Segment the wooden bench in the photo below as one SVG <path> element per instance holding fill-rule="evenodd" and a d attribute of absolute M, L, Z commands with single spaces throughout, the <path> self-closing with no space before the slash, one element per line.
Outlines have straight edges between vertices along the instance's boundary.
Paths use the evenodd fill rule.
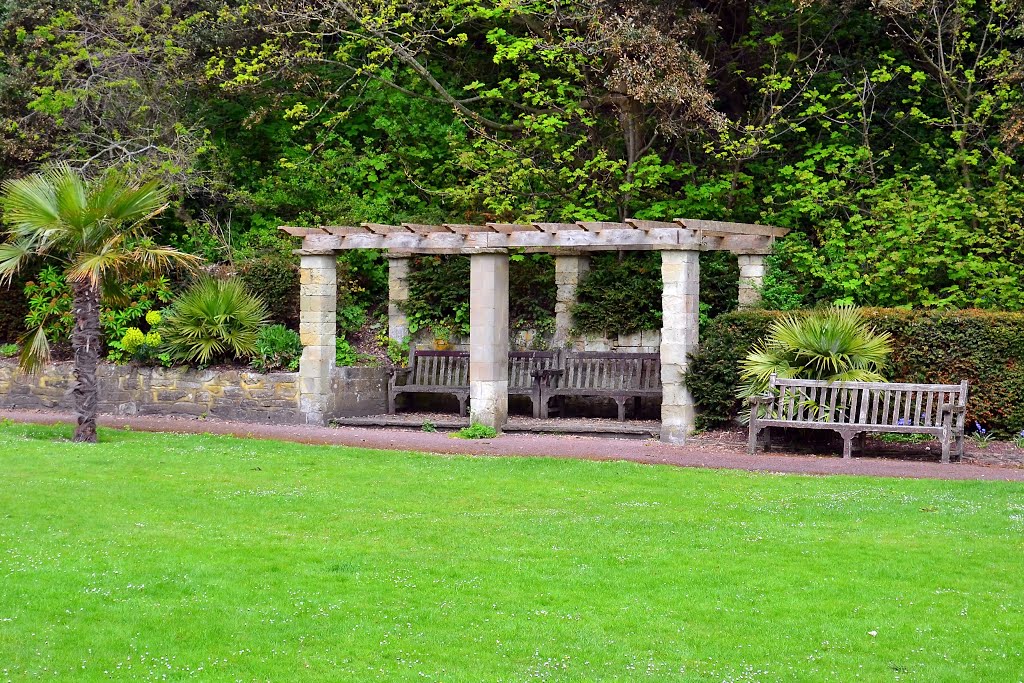
<path fill-rule="evenodd" d="M 637 401 L 644 397 L 661 397 L 660 355 L 655 353 L 585 352 L 561 351 L 555 369 L 541 372 L 540 418 L 547 418 L 549 414 L 549 402 L 551 398 L 578 397 L 608 397 L 616 401 L 619 422 L 625 420 L 625 402 L 631 398 Z"/>
<path fill-rule="evenodd" d="M 829 382 L 821 380 L 783 379 L 771 376 L 768 392 L 751 400 L 748 447 L 750 454 L 755 452 L 759 433 L 765 428 L 778 427 L 833 430 L 843 438 L 843 458 L 850 458 L 852 454 L 852 438 L 871 432 L 878 433 L 929 434 L 940 438 L 942 463 L 950 461 L 950 441 L 955 440 L 958 457 L 962 457 L 968 384 L 966 380 L 957 385 L 861 382 Z M 766 442 L 766 449 L 770 447 L 770 437 Z"/>
<path fill-rule="evenodd" d="M 465 417 L 469 394 L 469 353 L 464 351 L 446 351 L 418 350 L 414 348 L 410 350 L 408 367 L 392 369 L 390 373 L 388 392 L 388 414 L 396 413 L 396 398 L 402 394 L 453 394 L 459 402 L 459 415 Z"/>
<path fill-rule="evenodd" d="M 410 353 L 408 368 L 393 369 L 390 375 L 388 393 L 388 414 L 396 413 L 396 398 L 402 394 L 428 393 L 453 395 L 459 400 L 460 416 L 465 416 L 469 397 L 469 353 L 465 351 L 437 351 L 412 349 Z M 533 405 L 533 416 L 539 416 L 541 402 L 540 373 L 553 367 L 557 360 L 557 353 L 553 351 L 509 352 L 509 377 L 508 394 L 529 396 Z"/>

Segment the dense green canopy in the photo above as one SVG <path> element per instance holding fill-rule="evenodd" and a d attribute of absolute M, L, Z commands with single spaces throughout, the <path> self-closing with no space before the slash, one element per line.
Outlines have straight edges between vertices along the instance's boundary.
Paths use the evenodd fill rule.
<path fill-rule="evenodd" d="M 275 231 L 278 224 L 420 221 L 668 219 L 678 216 L 768 223 L 791 228 L 769 273 L 768 303 L 787 306 L 822 302 L 1024 309 L 1021 150 L 1021 3 L 960 0 L 658 2 L 654 0 L 159 0 L 5 0 L 0 6 L 0 177 L 20 176 L 48 160 L 64 160 L 96 170 L 114 164 L 173 183 L 176 194 L 160 228 L 176 245 L 219 261 L 290 248 Z"/>

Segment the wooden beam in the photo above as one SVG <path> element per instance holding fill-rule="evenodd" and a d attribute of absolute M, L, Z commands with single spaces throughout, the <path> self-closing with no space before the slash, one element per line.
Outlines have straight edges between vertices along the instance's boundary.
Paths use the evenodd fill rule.
<path fill-rule="evenodd" d="M 583 229 L 574 223 L 533 223 L 534 226 L 547 233 L 556 233 L 562 231 L 579 231 Z"/>
<path fill-rule="evenodd" d="M 369 232 L 366 228 L 354 226 L 322 226 L 321 229 L 329 234 L 342 236 L 352 234 L 365 234 Z"/>
<path fill-rule="evenodd" d="M 535 232 L 541 229 L 534 225 L 530 224 L 497 223 L 491 222 L 486 224 L 496 232 L 506 234 L 510 234 L 516 232 Z"/>
<path fill-rule="evenodd" d="M 410 223 L 401 223 L 402 226 L 419 235 L 428 235 L 434 233 L 448 233 L 453 232 L 444 225 L 434 225 Z"/>
<path fill-rule="evenodd" d="M 386 235 L 394 233 L 407 233 L 411 231 L 403 226 L 396 226 L 372 223 L 361 223 L 361 226 L 376 234 L 382 235 Z"/>
<path fill-rule="evenodd" d="M 653 221 L 633 219 L 626 219 L 626 223 L 634 227 L 634 228 L 646 231 L 658 229 L 667 229 L 680 227 L 677 223 L 664 221 Z"/>
<path fill-rule="evenodd" d="M 485 225 L 469 224 L 447 224 L 446 222 L 445 227 L 452 232 L 464 235 L 474 232 L 495 232 L 494 228 L 490 226 L 490 224 Z"/>
<path fill-rule="evenodd" d="M 698 230 L 705 234 L 722 236 L 731 235 L 743 235 L 777 237 L 781 237 L 789 233 L 788 229 L 756 224 L 748 224 L 696 219 L 676 218 L 674 222 L 686 228 Z"/>
<path fill-rule="evenodd" d="M 282 226 L 278 229 L 294 237 L 305 237 L 311 235 L 323 234 L 323 230 L 319 228 L 311 228 L 288 226 Z"/>
<path fill-rule="evenodd" d="M 628 223 L 610 222 L 577 222 L 576 225 L 588 231 L 595 232 L 602 232 L 606 230 L 624 230 L 633 229 L 633 225 Z"/>

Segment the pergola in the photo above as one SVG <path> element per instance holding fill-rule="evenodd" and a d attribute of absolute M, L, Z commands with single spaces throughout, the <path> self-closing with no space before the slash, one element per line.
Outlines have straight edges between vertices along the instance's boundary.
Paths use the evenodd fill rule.
<path fill-rule="evenodd" d="M 694 427 L 694 401 L 683 381 L 690 353 L 697 348 L 699 317 L 699 252 L 725 249 L 738 255 L 740 270 L 740 306 L 755 304 L 764 271 L 764 260 L 776 238 L 785 235 L 788 230 L 771 226 L 676 218 L 673 222 L 647 221 L 508 224 L 504 223 L 423 225 L 419 224 L 303 227 L 284 226 L 279 229 L 302 240 L 302 247 L 294 252 L 300 256 L 301 303 L 300 332 L 304 348 L 300 366 L 301 408 L 308 423 L 321 423 L 334 416 L 331 376 L 335 361 L 337 251 L 357 249 L 386 250 L 389 261 L 389 337 L 402 342 L 409 328 L 400 304 L 408 298 L 409 261 L 414 254 L 462 254 L 470 257 L 470 420 L 501 430 L 508 418 L 509 296 L 509 249 L 551 253 L 554 257 L 557 289 L 555 344 L 565 343 L 572 327 L 570 312 L 581 275 L 589 268 L 589 251 L 658 251 L 662 252 L 663 318 L 660 352 L 663 393 L 661 438 L 665 441 L 682 443 Z"/>

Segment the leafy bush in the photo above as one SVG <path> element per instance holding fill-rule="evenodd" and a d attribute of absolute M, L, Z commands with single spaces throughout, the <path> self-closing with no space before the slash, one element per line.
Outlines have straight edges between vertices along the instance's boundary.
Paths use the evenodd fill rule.
<path fill-rule="evenodd" d="M 270 325 L 262 328 L 259 333 L 256 344 L 256 349 L 252 361 L 252 367 L 258 372 L 263 373 L 281 369 L 292 371 L 296 370 L 302 353 L 302 345 L 298 333 L 282 325 Z"/>
<path fill-rule="evenodd" d="M 893 348 L 885 373 L 891 381 L 921 383 L 958 383 L 963 379 L 969 380 L 968 419 L 987 425 L 990 431 L 1005 435 L 1018 434 L 1024 427 L 1024 314 L 974 310 L 912 311 L 897 309 L 863 309 L 864 319 L 878 332 L 891 334 Z M 740 363 L 757 341 L 766 336 L 779 312 L 750 310 L 734 312 L 717 318 L 701 331 L 701 347 L 691 361 L 686 380 L 700 412 L 699 427 L 727 426 L 736 416 L 740 407 L 736 395 Z"/>
<path fill-rule="evenodd" d="M 295 329 L 299 324 L 300 294 L 300 283 L 297 258 L 275 255 L 254 258 L 240 263 L 238 269 L 238 276 L 249 291 L 256 293 L 267 303 L 268 320 Z"/>
<path fill-rule="evenodd" d="M 409 278 L 410 297 L 404 307 L 409 320 L 410 333 L 414 333 L 421 329 L 444 329 L 459 335 L 469 335 L 470 270 L 468 256 L 423 256 L 414 259 Z M 511 329 L 536 329 L 543 332 L 553 330 L 556 293 L 552 256 L 545 254 L 521 254 L 513 253 L 510 257 L 509 286 L 509 302 L 510 325 Z"/>
<path fill-rule="evenodd" d="M 621 256 L 616 253 L 594 254 L 591 258 L 591 267 L 578 287 L 578 302 L 572 312 L 575 327 L 580 332 L 587 334 L 626 334 L 661 328 L 663 284 L 661 270 L 661 256 L 659 252 L 624 252 Z M 738 285 L 739 271 L 736 256 L 725 252 L 708 252 L 700 254 L 700 278 L 701 320 L 707 320 L 736 308 L 738 299 Z"/>
<path fill-rule="evenodd" d="M 853 307 L 833 307 L 826 310 L 788 315 L 773 322 L 766 338 L 757 344 L 740 363 L 740 375 L 744 382 L 739 391 L 740 395 L 747 398 L 765 391 L 772 375 L 788 379 L 796 378 L 835 381 L 886 381 L 880 372 L 892 350 L 889 333 L 877 333 L 867 325 L 861 312 Z"/>
<path fill-rule="evenodd" d="M 494 428 L 477 423 L 472 423 L 474 424 L 452 433 L 451 436 L 455 438 L 466 439 L 483 439 L 494 438 L 497 436 L 497 432 Z"/>
<path fill-rule="evenodd" d="M 69 344 L 74 324 L 71 288 L 65 281 L 63 273 L 56 266 L 47 266 L 40 271 L 35 280 L 27 281 L 24 287 L 24 293 L 28 301 L 28 310 L 24 323 L 31 330 L 42 326 L 48 339 L 58 344 L 62 343 Z"/>
<path fill-rule="evenodd" d="M 26 283 L 32 279 L 29 275 L 24 274 L 14 276 L 10 282 L 0 281 L 0 342 L 14 342 L 22 337 L 25 332 L 25 319 L 28 313 L 27 299 L 21 294 L 24 290 Z"/>
<path fill-rule="evenodd" d="M 174 358 L 188 362 L 196 362 L 204 366 L 216 361 L 250 357 L 255 353 L 260 327 L 266 322 L 267 310 L 262 300 L 248 291 L 239 279 L 219 280 L 207 277 L 200 280 L 183 293 L 170 309 L 164 319 L 164 336 L 168 350 Z"/>
<path fill-rule="evenodd" d="M 18 344 L 12 343 L 6 343 L 1 345 L 0 346 L 0 357 L 5 358 L 10 358 L 18 355 L 20 351 Z"/>
<path fill-rule="evenodd" d="M 165 277 L 157 277 L 121 286 L 118 291 L 105 292 L 105 300 L 100 315 L 103 337 L 108 353 L 108 360 L 117 363 L 124 363 L 132 359 L 136 352 L 122 348 L 122 340 L 130 328 L 139 327 L 153 314 L 159 315 L 155 309 L 168 302 L 171 297 L 171 282 Z M 74 322 L 71 287 L 66 283 L 63 273 L 57 268 L 50 266 L 41 270 L 35 280 L 27 282 L 24 289 L 28 302 L 28 313 L 24 324 L 30 328 L 43 327 L 48 338 L 58 344 L 69 344 Z M 154 322 L 146 322 L 150 327 L 155 326 Z"/>

